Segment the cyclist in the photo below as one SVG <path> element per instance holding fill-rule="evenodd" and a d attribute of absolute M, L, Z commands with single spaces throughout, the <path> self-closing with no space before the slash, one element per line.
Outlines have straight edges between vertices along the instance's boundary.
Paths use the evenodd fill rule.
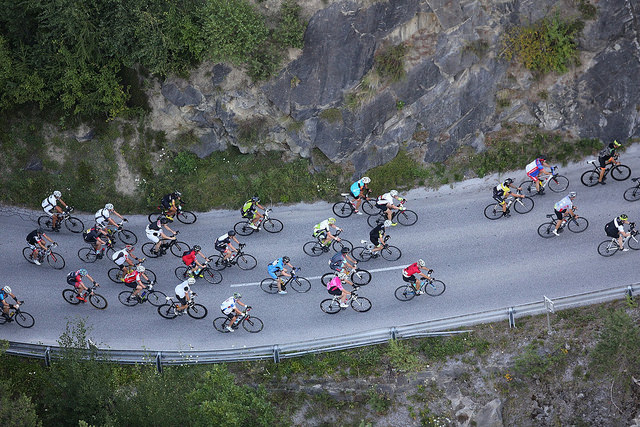
<path fill-rule="evenodd" d="M 125 245 L 125 248 L 117 251 L 112 255 L 112 259 L 117 266 L 124 272 L 128 267 L 133 267 L 134 265 L 132 258 L 136 260 L 137 262 L 141 262 L 141 259 L 137 257 L 132 253 L 135 248 L 131 245 Z"/>
<path fill-rule="evenodd" d="M 573 212 L 577 207 L 573 202 L 576 197 L 576 192 L 571 192 L 559 201 L 554 205 L 554 211 L 558 220 L 554 229 L 553 232 L 554 235 L 558 236 L 558 230 L 565 222 L 563 218 L 569 215 L 575 218 L 579 217 Z"/>
<path fill-rule="evenodd" d="M 377 252 L 378 252 L 384 248 L 385 243 L 386 233 L 385 235 L 386 228 L 392 226 L 391 220 L 385 220 L 384 222 L 379 224 L 370 231 L 370 239 L 371 243 L 376 246 L 371 250 L 373 258 L 378 256 Z"/>
<path fill-rule="evenodd" d="M 628 248 L 624 248 L 623 237 L 626 238 L 630 236 L 630 233 L 624 231 L 624 225 L 629 223 L 627 214 L 622 214 L 615 218 L 610 222 L 605 225 L 605 231 L 607 235 L 612 238 L 616 238 L 619 246 L 620 250 L 624 251 L 628 251 Z"/>
<path fill-rule="evenodd" d="M 179 191 L 175 191 L 166 195 L 161 199 L 161 205 L 163 209 L 164 213 L 170 221 L 173 221 L 173 218 L 177 212 L 180 207 L 181 201 L 181 194 Z"/>
<path fill-rule="evenodd" d="M 336 271 L 336 273 L 344 272 L 345 268 L 351 271 L 356 269 L 357 263 L 353 258 L 349 256 L 350 249 L 346 247 L 342 247 L 341 251 L 332 256 L 331 260 L 329 262 L 330 269 Z"/>
<path fill-rule="evenodd" d="M 278 291 L 279 294 L 287 294 L 287 291 L 283 287 L 284 284 L 280 276 L 291 277 L 291 276 L 284 267 L 285 264 L 292 268 L 294 268 L 290 263 L 290 259 L 287 255 L 282 257 L 277 259 L 268 265 L 268 273 L 270 277 L 277 281 Z"/>
<path fill-rule="evenodd" d="M 242 317 L 246 314 L 237 307 L 240 306 L 245 307 L 245 312 L 249 307 L 240 301 L 242 295 L 236 292 L 233 295 L 222 302 L 220 307 L 223 314 L 229 318 L 230 320 L 226 328 L 228 332 L 233 332 L 233 326 L 238 316 Z"/>
<path fill-rule="evenodd" d="M 32 231 L 26 236 L 26 240 L 29 245 L 30 249 L 33 251 L 30 256 L 31 260 L 37 265 L 41 265 L 39 258 L 39 252 L 41 249 L 46 252 L 47 248 L 43 239 L 48 240 L 51 244 L 55 245 L 56 243 L 47 236 L 44 232 L 43 228 L 39 228 Z"/>
<path fill-rule="evenodd" d="M 552 173 L 545 170 L 544 171 L 544 167 L 550 168 L 549 164 L 546 161 L 546 155 L 541 155 L 530 163 L 526 165 L 525 172 L 528 177 L 535 182 L 538 194 L 544 194 L 544 189 L 540 185 L 539 175 L 549 175 Z"/>
<path fill-rule="evenodd" d="M 405 199 L 398 196 L 398 192 L 396 190 L 392 190 L 380 196 L 377 200 L 376 206 L 381 212 L 385 212 L 388 220 L 392 220 L 392 210 L 403 210 L 404 207 L 394 205 L 394 199 L 395 199 L 401 202 Z M 397 225 L 397 223 L 392 223 L 393 226 Z"/>
<path fill-rule="evenodd" d="M 91 228 L 83 232 L 83 237 L 84 241 L 90 244 L 93 248 L 98 259 L 100 259 L 103 257 L 104 249 L 102 245 L 106 244 L 109 238 L 107 233 L 105 229 L 101 227 L 96 224 Z"/>
<path fill-rule="evenodd" d="M 192 296 L 192 292 L 190 288 L 191 285 L 195 284 L 195 278 L 191 277 L 186 280 L 182 282 L 175 287 L 175 291 L 176 297 L 180 304 L 176 304 L 175 311 L 175 315 L 183 315 L 186 308 L 187 308 Z"/>
<path fill-rule="evenodd" d="M 241 209 L 241 213 L 243 218 L 250 219 L 250 227 L 257 230 L 259 221 L 261 220 L 263 216 L 258 210 L 259 209 L 266 210 L 259 202 L 260 202 L 258 195 L 254 195 L 252 198 L 246 201 Z"/>
<path fill-rule="evenodd" d="M 411 264 L 402 271 L 402 277 L 403 281 L 410 283 L 414 288 L 416 290 L 416 294 L 419 295 L 424 294 L 424 290 L 422 288 L 422 283 L 425 282 L 420 280 L 415 276 L 418 274 L 427 280 L 430 279 L 430 275 L 434 270 L 425 267 L 425 262 L 423 259 L 419 259 L 416 263 Z M 423 274 L 423 270 L 428 272 Z"/>
<path fill-rule="evenodd" d="M 161 244 L 161 240 L 174 240 L 176 239 L 175 235 L 178 234 L 167 225 L 171 221 L 165 216 L 160 216 L 156 221 L 151 223 L 147 225 L 145 231 L 148 239 L 155 243 L 151 251 L 153 254 L 157 254 Z M 172 237 L 167 235 L 162 231 L 163 226 L 167 230 L 172 233 Z M 165 249 L 161 249 L 160 252 L 161 255 L 167 251 Z"/>
<path fill-rule="evenodd" d="M 340 307 L 345 308 L 349 306 L 347 302 L 348 297 L 351 293 L 345 289 L 342 285 L 342 280 L 346 281 L 346 274 L 341 273 L 332 278 L 332 279 L 327 285 L 327 290 L 330 295 L 336 296 L 340 295 Z"/>
<path fill-rule="evenodd" d="M 332 227 L 338 231 L 342 231 L 342 229 L 336 226 L 336 220 L 333 216 L 319 223 L 314 226 L 313 237 L 317 238 L 323 245 L 328 246 L 334 238 L 336 241 L 340 241 L 339 237 L 333 235 L 330 231 L 330 227 Z"/>
<path fill-rule="evenodd" d="M 86 302 L 86 295 L 85 291 L 88 291 L 88 289 L 85 285 L 82 280 L 83 277 L 86 277 L 91 280 L 94 285 L 99 286 L 97 282 L 89 275 L 86 269 L 79 269 L 79 270 L 68 273 L 66 280 L 68 284 L 74 286 L 77 293 L 76 298 L 82 302 Z"/>
<path fill-rule="evenodd" d="M 621 145 L 616 139 L 606 147 L 602 149 L 599 153 L 598 159 L 600 166 L 600 173 L 598 183 L 602 184 L 606 184 L 604 175 L 607 163 L 619 164 L 621 163 L 616 160 L 617 156 L 617 152 L 616 151 Z"/>
<path fill-rule="evenodd" d="M 233 230 L 229 230 L 228 232 L 222 235 L 217 238 L 214 244 L 215 249 L 220 252 L 224 260 L 230 259 L 233 253 L 237 253 L 239 251 L 231 244 L 231 240 L 233 240 L 239 245 L 241 244 L 235 236 L 236 232 Z"/>
<path fill-rule="evenodd" d="M 95 219 L 95 223 L 101 227 L 105 227 L 109 225 L 116 227 L 118 227 L 118 225 L 110 216 L 111 213 L 115 214 L 118 217 L 123 221 L 126 221 L 119 213 L 114 210 L 113 204 L 107 203 L 104 208 L 100 209 L 96 212 L 94 217 Z"/>
<path fill-rule="evenodd" d="M 368 186 L 370 182 L 370 178 L 365 176 L 351 185 L 350 190 L 351 196 L 355 199 L 351 202 L 352 206 L 355 201 L 355 213 L 362 216 L 362 212 L 358 211 L 362 202 L 367 196 L 370 190 Z"/>
<path fill-rule="evenodd" d="M 511 214 L 507 208 L 506 198 L 510 195 L 517 198 L 524 198 L 524 195 L 518 194 L 512 194 L 511 191 L 512 188 L 517 188 L 517 190 L 521 190 L 521 187 L 515 187 L 512 178 L 508 178 L 502 183 L 493 188 L 493 199 L 497 201 L 500 205 L 505 216 L 509 216 Z"/>
<path fill-rule="evenodd" d="M 61 192 L 56 190 L 52 194 L 42 201 L 41 205 L 44 211 L 48 216 L 52 217 L 52 227 L 53 231 L 58 232 L 61 224 L 58 224 L 58 215 L 63 213 L 62 207 L 58 206 L 58 201 L 64 208 L 68 207 L 66 203 L 61 199 Z"/>
<path fill-rule="evenodd" d="M 188 267 L 187 274 L 199 275 L 204 267 L 204 265 L 198 261 L 197 255 L 200 255 L 205 263 L 209 261 L 207 257 L 202 254 L 200 245 L 194 245 L 192 249 L 184 252 L 182 256 L 182 260 L 184 264 Z"/>
<path fill-rule="evenodd" d="M 132 296 L 136 297 L 138 302 L 142 302 L 143 295 L 141 293 L 146 287 L 141 280 L 141 276 L 146 280 L 150 282 L 150 290 L 153 286 L 153 282 L 149 280 L 148 276 L 145 273 L 145 266 L 139 265 L 134 269 L 130 269 L 124 277 L 123 279 L 126 286 L 130 288 L 134 289 Z"/>
<path fill-rule="evenodd" d="M 23 303 L 23 301 L 18 301 L 17 297 L 13 294 L 11 289 L 9 286 L 5 286 L 2 288 L 0 288 L 0 302 L 2 305 L 2 316 L 9 322 L 13 320 L 10 316 L 9 312 L 11 307 L 15 308 L 17 309 L 19 304 Z M 7 302 L 7 296 L 11 296 L 16 303 L 12 306 Z"/>

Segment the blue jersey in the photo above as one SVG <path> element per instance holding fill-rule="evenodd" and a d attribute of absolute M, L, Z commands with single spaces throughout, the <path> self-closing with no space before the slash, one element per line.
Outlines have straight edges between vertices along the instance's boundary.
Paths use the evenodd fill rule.
<path fill-rule="evenodd" d="M 360 195 L 361 189 L 362 188 L 363 188 L 365 184 L 362 179 L 360 179 L 351 185 L 350 190 L 353 195 L 357 197 L 358 196 Z"/>
<path fill-rule="evenodd" d="M 284 263 L 283 258 L 278 258 L 278 259 L 272 262 L 268 267 L 268 271 L 278 271 L 283 269 L 284 267 Z"/>

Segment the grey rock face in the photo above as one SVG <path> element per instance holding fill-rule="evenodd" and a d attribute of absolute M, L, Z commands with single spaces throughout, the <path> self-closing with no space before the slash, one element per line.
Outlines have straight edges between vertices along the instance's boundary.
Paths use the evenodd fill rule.
<path fill-rule="evenodd" d="M 170 102 L 178 107 L 198 105 L 203 99 L 202 93 L 197 89 L 189 85 L 181 89 L 174 83 L 167 83 L 162 86 L 162 95 Z"/>

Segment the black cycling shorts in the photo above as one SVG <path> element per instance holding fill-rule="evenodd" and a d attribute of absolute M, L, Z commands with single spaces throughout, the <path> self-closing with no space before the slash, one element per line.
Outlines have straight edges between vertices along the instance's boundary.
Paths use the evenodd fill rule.
<path fill-rule="evenodd" d="M 606 162 L 612 158 L 614 156 L 605 156 L 603 157 L 599 157 L 598 160 L 601 168 L 605 168 L 606 166 Z"/>
<path fill-rule="evenodd" d="M 334 288 L 328 289 L 328 293 L 335 296 L 340 295 L 342 295 L 342 292 L 339 288 L 335 287 Z"/>
<path fill-rule="evenodd" d="M 563 215 L 565 211 L 559 211 L 555 209 L 554 210 L 554 211 L 558 220 L 562 220 L 563 216 Z"/>
<path fill-rule="evenodd" d="M 179 297 L 176 293 L 176 298 L 180 303 L 180 305 L 186 305 L 187 303 L 186 296 L 184 297 Z"/>
<path fill-rule="evenodd" d="M 379 237 L 377 236 L 371 236 L 370 234 L 370 242 L 374 244 L 375 246 L 379 246 L 380 244 Z"/>
<path fill-rule="evenodd" d="M 376 203 L 376 206 L 379 210 L 383 211 L 385 211 L 389 208 L 387 208 L 387 204 L 382 204 Z"/>
<path fill-rule="evenodd" d="M 417 279 L 416 279 L 415 275 L 410 275 L 412 276 L 407 277 L 403 275 L 402 276 L 403 281 L 413 284 L 415 284 Z"/>
<path fill-rule="evenodd" d="M 613 224 L 609 223 L 605 226 L 605 231 L 607 235 L 608 236 L 612 238 L 617 238 L 621 235 L 620 234 L 618 230 Z"/>

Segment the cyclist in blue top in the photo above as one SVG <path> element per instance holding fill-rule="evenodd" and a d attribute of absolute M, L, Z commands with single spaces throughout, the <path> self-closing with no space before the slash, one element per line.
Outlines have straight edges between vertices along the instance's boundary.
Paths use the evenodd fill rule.
<path fill-rule="evenodd" d="M 365 176 L 351 185 L 350 190 L 351 195 L 355 199 L 351 202 L 352 206 L 355 201 L 355 213 L 359 215 L 363 215 L 359 210 L 363 198 L 366 198 L 369 192 L 368 184 L 370 183 L 370 178 Z"/>
<path fill-rule="evenodd" d="M 277 281 L 278 291 L 279 294 L 287 294 L 286 290 L 282 288 L 283 282 L 281 276 L 289 277 L 291 276 L 284 267 L 285 264 L 292 268 L 294 268 L 290 263 L 290 259 L 287 255 L 277 259 L 268 265 L 268 272 L 270 277 Z"/>
<path fill-rule="evenodd" d="M 571 192 L 559 201 L 554 205 L 554 211 L 556 215 L 558 220 L 554 229 L 553 232 L 554 235 L 558 236 L 558 229 L 566 222 L 562 219 L 569 215 L 575 218 L 579 217 L 573 212 L 577 208 L 573 202 L 576 197 L 576 192 Z"/>
<path fill-rule="evenodd" d="M 342 247 L 341 251 L 337 253 L 333 256 L 329 262 L 330 268 L 338 273 L 342 272 L 346 268 L 350 271 L 355 270 L 357 263 L 353 258 L 348 255 L 350 251 L 348 247 Z"/>
<path fill-rule="evenodd" d="M 16 304 L 20 304 L 21 303 L 17 298 L 12 292 L 10 286 L 5 286 L 2 288 L 0 288 L 0 305 L 2 308 L 2 314 L 9 323 L 12 319 L 9 315 L 10 306 L 11 307 L 7 301 L 7 297 L 10 296 L 12 297 Z M 12 306 L 17 309 L 17 305 L 16 305 Z"/>

